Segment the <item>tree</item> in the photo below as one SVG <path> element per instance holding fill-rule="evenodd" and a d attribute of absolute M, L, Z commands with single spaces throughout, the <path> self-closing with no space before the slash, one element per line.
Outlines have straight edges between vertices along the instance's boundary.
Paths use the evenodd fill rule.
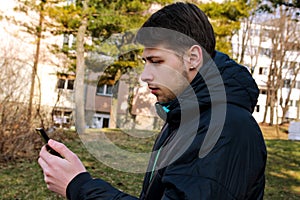
<path fill-rule="evenodd" d="M 72 71 L 77 73 L 76 90 L 81 91 L 83 77 L 78 77 L 84 75 L 84 53 L 90 51 L 99 51 L 99 45 L 113 34 L 123 32 L 134 27 L 138 27 L 145 19 L 147 15 L 146 11 L 152 3 L 158 2 L 162 3 L 171 2 L 170 0 L 154 1 L 138 1 L 120 0 L 100 1 L 96 0 L 84 1 L 78 1 L 74 4 L 64 0 L 43 0 L 39 1 L 29 0 L 16 0 L 17 4 L 15 11 L 22 13 L 27 17 L 34 16 L 28 20 L 18 19 L 14 17 L 6 18 L 20 27 L 29 35 L 34 38 L 35 50 L 33 58 L 30 89 L 28 108 L 28 117 L 29 123 L 32 116 L 32 107 L 36 88 L 37 72 L 40 59 L 41 43 L 47 33 L 50 32 L 54 35 L 63 35 L 67 38 L 74 37 L 76 42 L 74 46 L 64 45 L 62 49 L 57 43 L 52 45 L 51 50 L 55 55 L 64 54 L 67 61 L 66 66 L 70 72 Z M 75 102 L 84 102 L 82 99 Z M 41 111 L 38 107 L 37 112 Z M 82 95 L 76 95 L 77 98 Z M 43 124 L 42 118 L 40 123 Z M 77 111 L 75 113 L 83 113 Z M 38 117 L 41 114 L 37 113 Z M 57 98 L 59 99 L 59 93 Z"/>
<path fill-rule="evenodd" d="M 280 121 L 284 121 L 289 105 L 289 101 L 292 90 L 296 82 L 299 70 L 298 69 L 298 65 L 290 61 L 296 61 L 299 56 L 299 30 L 297 30 L 299 17 L 299 10 L 296 4 L 290 3 L 286 3 L 292 1 L 263 1 L 257 0 L 259 1 L 250 1 L 251 9 L 249 18 L 243 19 L 242 28 L 239 35 L 238 40 L 237 52 L 236 56 L 240 63 L 244 63 L 250 67 L 252 74 L 259 63 L 263 67 L 268 66 L 267 71 L 261 71 L 260 74 L 266 73 L 268 76 L 266 82 L 266 102 L 263 123 L 267 122 L 271 125 L 275 123 L 280 123 Z M 286 93 L 287 86 L 291 88 Z M 279 116 L 282 110 L 282 117 Z M 287 84 L 287 79 L 290 82 Z"/>
<path fill-rule="evenodd" d="M 297 29 L 299 17 L 299 9 L 294 6 L 294 4 L 286 4 L 285 1 L 270 1 L 269 6 L 263 5 L 268 14 L 268 20 L 264 23 L 267 28 L 266 33 L 271 43 L 270 62 L 268 73 L 266 106 L 263 123 L 267 121 L 267 113 L 270 112 L 269 125 L 277 124 L 284 121 L 284 119 L 288 110 L 290 96 L 291 94 L 292 88 L 295 84 L 299 71 L 299 64 L 295 64 L 294 61 L 299 55 L 299 30 Z M 283 87 L 286 87 L 283 81 L 289 77 L 292 77 L 290 88 L 287 96 L 283 99 Z M 282 118 L 279 114 L 279 106 L 282 111 Z"/>
<path fill-rule="evenodd" d="M 15 7 L 15 11 L 22 13 L 28 16 L 28 13 L 35 12 L 34 18 L 28 19 L 18 19 L 13 16 L 6 16 L 6 19 L 12 22 L 18 26 L 26 33 L 34 38 L 35 50 L 33 57 L 30 88 L 28 104 L 28 109 L 27 116 L 28 122 L 27 124 L 29 129 L 31 125 L 32 115 L 33 111 L 32 110 L 34 96 L 37 71 L 39 62 L 40 54 L 40 47 L 44 29 L 43 27 L 44 19 L 44 9 L 46 1 L 42 1 L 38 2 L 34 1 L 27 1 L 17 0 L 18 5 Z"/>
<path fill-rule="evenodd" d="M 45 37 L 45 15 L 46 1 L 16 1 L 14 10 L 19 14 L 10 16 L 7 12 L 1 13 L 3 33 L 1 32 L 2 41 L 0 47 L 1 58 L 0 67 L 0 76 L 1 84 L 0 89 L 1 93 L 0 98 L 0 121 L 1 125 L 0 132 L 0 148 L 1 156 L 0 160 L 4 159 L 9 160 L 27 156 L 32 158 L 37 153 L 35 148 L 37 143 L 39 147 L 42 145 L 40 140 L 37 140 L 38 136 L 31 131 L 32 126 L 43 125 L 47 126 L 49 120 L 45 120 L 45 112 L 40 108 L 41 98 L 40 79 L 37 75 L 38 66 L 46 51 L 42 45 L 42 41 Z"/>
<path fill-rule="evenodd" d="M 211 3 L 199 4 L 199 6 L 207 15 L 210 19 L 214 29 L 216 37 L 216 49 L 228 54 L 232 56 L 232 49 L 231 42 L 233 35 L 235 35 L 240 28 L 240 20 L 248 17 L 251 6 L 249 6 L 245 0 L 239 0 L 235 1 L 226 1 L 222 3 L 212 2 Z"/>
<path fill-rule="evenodd" d="M 237 40 L 238 42 L 235 53 L 235 59 L 240 63 L 245 65 L 249 64 L 249 60 L 247 64 L 244 59 L 245 59 L 245 54 L 247 50 L 248 55 L 250 55 L 250 70 L 252 74 L 257 64 L 258 57 L 260 49 L 256 47 L 258 46 L 259 47 L 261 43 L 261 37 L 259 37 L 259 41 L 257 45 L 253 40 L 252 30 L 258 28 L 256 25 L 255 21 L 257 14 L 258 10 L 258 6 L 261 2 L 261 0 L 254 0 L 252 1 L 248 1 L 248 6 L 249 16 L 248 16 L 241 18 L 241 28 L 239 34 L 237 34 Z M 262 33 L 262 31 L 259 32 Z"/>
<path fill-rule="evenodd" d="M 31 70 L 27 65 L 30 61 L 30 57 L 26 57 L 24 53 L 20 51 L 21 45 L 16 46 L 14 42 L 7 38 L 3 35 L 2 42 L 0 46 L 0 54 L 1 58 L 0 65 L 0 127 L 0 162 L 4 161 L 13 160 L 21 157 L 19 156 L 26 156 L 33 157 L 35 141 L 34 136 L 26 127 L 28 127 L 27 112 L 27 106 L 23 103 L 27 101 L 27 96 L 28 96 L 26 87 L 30 82 L 27 77 L 27 71 Z M 23 41 L 19 40 L 20 44 Z"/>
<path fill-rule="evenodd" d="M 61 27 L 55 31 L 59 34 L 64 33 L 72 34 L 76 36 L 76 94 L 75 98 L 76 106 L 76 116 L 78 132 L 83 132 L 85 126 L 84 121 L 84 84 L 83 84 L 85 72 L 84 59 L 84 52 L 91 51 L 97 51 L 102 53 L 106 53 L 101 48 L 101 43 L 115 33 L 121 33 L 132 28 L 138 28 L 145 19 L 145 10 L 154 2 L 148 1 L 129 1 L 125 0 L 105 1 L 89 0 L 91 1 L 81 1 L 83 2 L 64 6 L 58 6 L 52 9 L 49 16 L 51 16 Z M 115 44 L 119 53 L 122 51 L 121 46 L 127 42 L 123 40 L 127 38 L 123 36 L 120 44 Z M 115 68 L 119 68 L 117 71 L 124 71 L 119 69 L 124 65 L 113 64 Z M 90 38 L 92 43 L 87 44 L 83 38 Z M 161 3 L 170 2 L 165 0 L 166 1 L 157 1 Z M 67 12 L 71 17 L 65 17 Z M 70 51 L 64 51 L 68 54 Z M 107 68 L 110 69 L 115 69 L 113 68 Z"/>
<path fill-rule="evenodd" d="M 75 103 L 76 107 L 75 112 L 75 118 L 77 125 L 77 132 L 80 133 L 84 133 L 85 126 L 84 111 L 85 108 L 84 103 L 84 82 L 85 72 L 84 47 L 84 43 L 85 35 L 87 28 L 88 17 L 87 13 L 89 0 L 84 0 L 86 1 L 82 1 L 83 6 L 82 11 L 83 15 L 81 23 L 78 29 L 77 37 L 76 56 L 76 71 L 75 92 Z"/>

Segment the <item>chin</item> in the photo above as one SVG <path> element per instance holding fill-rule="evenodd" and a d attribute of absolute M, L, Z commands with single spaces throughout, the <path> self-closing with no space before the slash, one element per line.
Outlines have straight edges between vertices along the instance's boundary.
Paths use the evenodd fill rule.
<path fill-rule="evenodd" d="M 175 96 L 169 96 L 171 97 L 167 96 L 160 96 L 156 95 L 157 101 L 161 103 L 167 103 L 175 99 L 177 97 Z"/>
<path fill-rule="evenodd" d="M 166 103 L 166 101 L 162 99 L 158 98 L 157 97 L 157 101 L 161 103 Z"/>
<path fill-rule="evenodd" d="M 170 100 L 166 99 L 157 98 L 157 101 L 161 103 L 166 103 L 170 102 Z"/>

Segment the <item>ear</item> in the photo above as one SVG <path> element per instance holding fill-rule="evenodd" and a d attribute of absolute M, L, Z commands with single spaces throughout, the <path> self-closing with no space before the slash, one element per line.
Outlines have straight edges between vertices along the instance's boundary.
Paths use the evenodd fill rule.
<path fill-rule="evenodd" d="M 198 45 L 193 45 L 187 52 L 185 61 L 186 61 L 185 65 L 187 69 L 187 77 L 189 82 L 191 82 L 194 78 L 198 72 L 203 63 L 203 56 L 201 47 Z"/>
<path fill-rule="evenodd" d="M 201 47 L 198 45 L 193 45 L 189 50 L 189 61 L 190 67 L 189 65 L 189 70 L 197 70 L 197 72 L 202 65 L 203 63 L 203 56 Z"/>

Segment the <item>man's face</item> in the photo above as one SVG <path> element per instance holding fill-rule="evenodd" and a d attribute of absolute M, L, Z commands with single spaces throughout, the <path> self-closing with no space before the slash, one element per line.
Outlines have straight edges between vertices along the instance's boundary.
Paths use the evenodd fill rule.
<path fill-rule="evenodd" d="M 141 79 L 148 84 L 148 88 L 152 91 L 150 92 L 157 97 L 158 102 L 162 102 L 166 103 L 172 100 L 182 92 L 188 85 L 191 81 L 193 77 L 190 77 L 188 70 L 188 63 L 185 62 L 183 56 L 180 56 L 173 51 L 163 48 L 156 47 L 154 48 L 149 48 L 145 47 L 144 51 L 142 56 L 145 63 L 144 69 L 141 75 Z"/>

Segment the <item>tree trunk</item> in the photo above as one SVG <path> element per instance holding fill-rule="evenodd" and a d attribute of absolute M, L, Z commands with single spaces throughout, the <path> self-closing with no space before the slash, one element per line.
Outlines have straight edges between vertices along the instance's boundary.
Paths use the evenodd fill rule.
<path fill-rule="evenodd" d="M 284 103 L 282 102 L 281 106 L 282 110 L 282 117 L 284 118 L 286 115 L 288 111 L 289 107 L 289 103 L 293 88 L 295 88 L 296 83 L 297 79 L 300 69 L 300 67 L 299 67 L 297 68 L 296 68 L 294 72 L 294 76 L 292 81 L 290 87 L 287 97 Z"/>
<path fill-rule="evenodd" d="M 268 77 L 267 84 L 267 93 L 265 107 L 264 115 L 263 119 L 263 123 L 266 123 L 267 121 L 267 115 L 269 111 L 269 109 L 271 105 L 271 94 L 272 96 L 271 92 L 272 94 L 271 89 L 272 91 L 271 84 L 272 68 L 272 61 L 269 67 Z"/>
<path fill-rule="evenodd" d="M 271 97 L 271 101 L 269 102 L 271 102 L 270 107 L 270 116 L 269 120 L 270 118 L 269 125 L 272 126 L 274 122 L 274 102 L 273 104 L 274 99 L 275 98 Z"/>
<path fill-rule="evenodd" d="M 243 33 L 242 34 L 242 38 L 241 51 L 239 55 L 238 54 L 239 59 L 239 63 L 245 64 L 244 63 L 244 59 L 245 53 L 249 39 L 249 28 L 252 22 L 252 21 L 251 19 L 250 21 L 248 17 L 247 20 L 246 18 L 244 22 L 245 24 L 245 29 Z M 251 71 L 252 73 L 252 70 Z"/>
<path fill-rule="evenodd" d="M 84 13 L 83 18 L 80 27 L 79 27 L 77 36 L 76 41 L 76 71 L 75 92 L 75 122 L 78 135 L 79 134 L 83 134 L 84 132 L 86 123 L 85 122 L 85 96 L 84 92 L 85 90 L 84 86 L 85 70 L 84 49 L 84 42 L 85 34 L 87 27 L 87 15 L 86 17 Z M 83 5 L 83 13 L 88 9 L 88 0 L 84 0 L 86 1 L 82 1 Z"/>
<path fill-rule="evenodd" d="M 34 95 L 35 87 L 35 79 L 37 74 L 38 64 L 39 62 L 40 46 L 42 35 L 43 26 L 43 22 L 44 18 L 43 13 L 44 2 L 41 2 L 40 4 L 41 8 L 39 18 L 39 24 L 37 28 L 37 36 L 36 34 L 37 39 L 36 48 L 34 57 L 34 61 L 31 76 L 31 82 L 30 89 L 29 102 L 27 115 L 28 119 L 28 127 L 32 126 L 31 125 L 32 117 L 32 107 Z"/>

